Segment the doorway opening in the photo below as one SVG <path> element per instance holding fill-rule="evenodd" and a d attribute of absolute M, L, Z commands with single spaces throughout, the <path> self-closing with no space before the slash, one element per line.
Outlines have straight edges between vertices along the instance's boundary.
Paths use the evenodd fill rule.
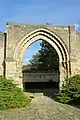
<path fill-rule="evenodd" d="M 41 39 L 39 40 L 38 40 L 30 45 L 26 50 L 23 56 L 22 72 L 23 76 L 23 85 L 24 89 L 28 92 L 35 93 L 43 93 L 43 95 L 49 96 L 53 95 L 54 92 L 58 92 L 59 90 L 59 79 L 60 81 L 59 76 L 59 57 L 55 49 L 47 42 Z"/>

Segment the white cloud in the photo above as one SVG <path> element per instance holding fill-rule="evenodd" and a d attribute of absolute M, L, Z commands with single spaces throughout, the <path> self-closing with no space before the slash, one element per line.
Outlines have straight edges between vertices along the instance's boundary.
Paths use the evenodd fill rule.
<path fill-rule="evenodd" d="M 79 24 L 75 24 L 75 30 L 78 31 L 80 29 L 80 25 Z"/>
<path fill-rule="evenodd" d="M 24 61 L 27 62 L 31 59 L 26 58 Z"/>
<path fill-rule="evenodd" d="M 28 64 L 30 59 L 26 58 L 27 59 L 23 59 L 23 64 L 22 62 L 23 65 Z"/>

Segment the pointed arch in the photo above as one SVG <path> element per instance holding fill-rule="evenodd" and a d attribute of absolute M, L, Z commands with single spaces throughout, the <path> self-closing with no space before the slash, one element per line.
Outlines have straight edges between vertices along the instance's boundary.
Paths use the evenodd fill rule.
<path fill-rule="evenodd" d="M 19 43 L 15 49 L 13 57 L 13 59 L 17 60 L 18 59 L 22 59 L 23 54 L 27 47 L 31 44 L 37 40 L 42 39 L 46 41 L 52 45 L 57 52 L 59 57 L 60 62 L 64 62 L 65 63 L 69 61 L 68 51 L 61 38 L 53 32 L 49 30 L 44 28 L 40 28 L 40 29 L 35 30 L 30 33 L 22 38 Z"/>
<path fill-rule="evenodd" d="M 15 79 L 19 79 L 21 83 L 21 87 L 22 85 L 22 68 L 21 70 L 22 66 L 22 58 L 24 53 L 29 46 L 36 41 L 40 39 L 47 41 L 51 46 L 52 44 L 52 46 L 56 51 L 59 57 L 59 69 L 60 75 L 59 79 L 60 89 L 64 81 L 66 76 L 68 76 L 69 70 L 69 58 L 68 51 L 66 47 L 66 46 L 63 41 L 58 35 L 51 31 L 45 28 L 41 28 L 36 30 L 35 30 L 31 32 L 22 38 L 16 47 L 13 54 L 13 58 L 16 63 L 16 70 L 17 78 Z"/>

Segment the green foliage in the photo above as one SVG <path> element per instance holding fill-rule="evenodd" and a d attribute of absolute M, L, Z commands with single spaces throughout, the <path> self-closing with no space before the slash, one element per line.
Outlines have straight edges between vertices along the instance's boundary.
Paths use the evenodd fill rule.
<path fill-rule="evenodd" d="M 29 61 L 30 64 L 28 64 L 34 67 L 38 67 L 40 64 L 39 60 L 41 56 L 41 54 L 40 53 L 36 53 L 36 55 L 33 55 L 32 59 L 30 60 Z"/>
<path fill-rule="evenodd" d="M 16 86 L 16 85 L 12 83 L 12 81 L 0 76 L 0 110 L 5 109 L 14 108 L 18 108 L 27 106 L 30 102 L 30 99 L 26 96 L 24 94 L 21 90 L 21 89 Z"/>
<path fill-rule="evenodd" d="M 62 90 L 60 96 L 58 96 L 58 100 L 63 103 L 77 104 L 80 104 L 80 75 L 76 75 L 72 77 L 67 80 L 68 81 L 65 86 L 62 87 Z"/>
<path fill-rule="evenodd" d="M 41 45 L 41 50 L 39 50 L 37 54 L 33 56 L 32 60 L 29 61 L 31 66 L 37 67 L 37 70 L 41 71 L 39 70 L 43 71 L 45 70 L 48 71 L 52 71 L 60 69 L 59 68 L 59 58 L 56 51 L 48 42 L 44 41 L 42 41 L 40 45 Z"/>

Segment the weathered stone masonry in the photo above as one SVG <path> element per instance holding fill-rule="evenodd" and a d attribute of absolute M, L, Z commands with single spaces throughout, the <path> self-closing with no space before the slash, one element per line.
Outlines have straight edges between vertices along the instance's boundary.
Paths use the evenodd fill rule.
<path fill-rule="evenodd" d="M 32 43 L 39 39 L 42 39 L 48 42 L 54 47 L 58 54 L 59 58 L 59 62 L 60 80 L 60 87 L 64 81 L 65 83 L 65 77 L 67 77 L 71 75 L 69 74 L 73 75 L 77 73 L 80 73 L 80 33 L 76 33 L 75 28 L 75 26 L 62 26 L 44 25 L 40 25 L 22 24 L 9 23 L 6 25 L 7 27 L 6 33 L 0 33 L 0 75 L 4 75 L 8 78 L 11 78 L 15 81 L 14 82 L 19 84 L 19 88 L 20 87 L 24 86 L 22 84 L 22 58 L 25 51 Z"/>

